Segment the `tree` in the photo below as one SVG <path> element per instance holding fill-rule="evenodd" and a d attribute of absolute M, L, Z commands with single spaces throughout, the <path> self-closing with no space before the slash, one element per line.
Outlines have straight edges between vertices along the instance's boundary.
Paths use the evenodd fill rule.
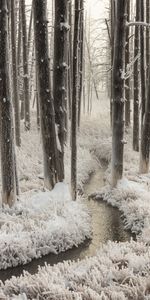
<path fill-rule="evenodd" d="M 82 93 L 83 85 L 83 49 L 84 43 L 83 45 L 84 33 L 84 4 L 83 0 L 80 0 L 80 25 L 79 23 L 80 28 L 79 43 L 79 96 L 78 113 L 78 127 L 80 127 L 81 110 Z"/>
<path fill-rule="evenodd" d="M 117 0 L 116 17 L 114 44 L 113 72 L 112 75 L 113 99 L 113 105 L 112 110 L 113 108 L 112 119 L 112 187 L 116 186 L 118 180 L 122 178 L 123 170 L 123 156 L 124 140 L 123 142 L 124 134 L 124 100 L 125 102 L 124 95 L 124 78 L 123 73 L 124 75 L 125 59 L 125 39 L 126 29 L 125 31 L 126 25 L 126 14 L 127 0 Z"/>
<path fill-rule="evenodd" d="M 143 121 L 143 125 L 141 139 L 141 144 L 140 151 L 141 149 L 140 156 L 140 173 L 148 173 L 149 169 L 149 161 L 150 143 L 150 64 L 149 67 L 149 73 L 147 89 L 146 107 L 145 112 L 145 116 Z"/>
<path fill-rule="evenodd" d="M 30 108 L 29 89 L 29 80 L 28 61 L 28 51 L 27 32 L 26 23 L 25 4 L 25 0 L 20 0 L 21 15 L 22 27 L 22 43 L 23 61 L 23 69 L 24 87 L 24 112 L 25 124 L 25 128 L 26 130 L 30 130 Z"/>
<path fill-rule="evenodd" d="M 67 111 L 66 112 L 67 104 L 66 106 L 67 98 L 67 89 L 66 89 L 68 61 L 67 40 L 67 33 L 69 28 L 68 21 L 68 0 L 55 0 L 55 14 L 54 37 L 54 53 L 53 82 L 53 90 L 54 100 L 55 116 L 55 120 L 58 132 L 58 136 L 60 144 L 60 149 L 58 149 L 59 165 L 59 169 L 58 176 L 61 182 L 64 178 L 64 151 L 65 133 L 67 129 L 65 126 L 65 119 Z"/>
<path fill-rule="evenodd" d="M 12 55 L 12 79 L 13 95 L 14 103 L 15 121 L 15 131 L 16 145 L 20 147 L 21 146 L 20 127 L 20 117 L 19 100 L 18 81 L 18 68 L 17 61 L 16 42 L 16 19 L 15 21 L 16 4 L 15 0 L 12 0 L 10 4 L 11 6 L 11 37 Z"/>
<path fill-rule="evenodd" d="M 125 126 L 128 127 L 129 127 L 130 123 L 130 80 L 129 75 L 125 83 L 126 86 L 125 91 Z M 128 66 L 130 62 L 130 52 L 129 41 L 129 37 L 130 33 L 129 26 L 127 26 L 126 31 L 126 42 L 125 57 L 126 71 L 127 73 Z M 127 5 L 127 20 L 129 23 L 130 17 L 130 0 L 128 0 Z"/>
<path fill-rule="evenodd" d="M 80 2 L 79 0 L 75 0 L 75 9 L 74 30 L 73 51 L 73 77 L 72 98 L 72 112 L 71 133 L 71 180 L 72 196 L 73 200 L 76 200 L 77 190 L 77 119 L 78 99 L 79 94 L 78 91 L 78 54 L 79 34 L 79 19 L 80 13 L 79 6 Z"/>
<path fill-rule="evenodd" d="M 141 128 L 143 124 L 143 120 L 145 112 L 146 96 L 146 79 L 145 66 L 146 68 L 145 60 L 146 56 L 145 55 L 145 41 L 144 30 L 144 26 L 140 26 L 140 55 L 141 53 L 140 62 L 140 68 L 141 74 L 140 79 L 141 77 Z M 144 5 L 144 1 L 142 0 L 140 0 L 140 6 L 141 18 L 140 16 L 141 22 L 144 22 L 144 7 L 145 9 Z"/>
<path fill-rule="evenodd" d="M 146 28 L 146 78 L 148 81 L 148 73 L 149 59 L 150 53 L 149 55 L 150 49 L 150 42 L 149 35 L 150 33 L 148 25 Z M 150 0 L 146 0 L 146 22 L 149 23 L 150 21 Z"/>
<path fill-rule="evenodd" d="M 55 120 L 54 105 L 51 93 L 50 76 L 49 60 L 48 51 L 48 35 L 47 9 L 47 5 L 46 1 L 34 0 L 33 11 L 34 9 L 34 30 L 35 42 L 36 64 L 37 73 L 38 89 L 38 95 L 40 107 L 40 111 L 41 129 L 43 145 L 44 169 L 44 176 L 45 186 L 49 189 L 53 188 L 55 184 L 58 180 L 58 164 L 57 166 L 58 158 L 57 154 L 59 147 L 59 140 L 56 144 L 56 135 Z"/>
<path fill-rule="evenodd" d="M 133 150 L 135 151 L 139 151 L 139 99 L 140 95 L 139 90 L 139 51 L 139 26 L 135 26 L 135 30 L 134 49 L 134 56 L 136 59 L 135 63 L 134 64 L 134 95 L 133 112 Z M 140 1 L 138 0 L 136 0 L 136 22 L 140 21 Z"/>
<path fill-rule="evenodd" d="M 2 185 L 2 200 L 3 204 L 8 204 L 11 208 L 16 199 L 16 191 L 15 168 L 15 159 L 14 140 L 14 136 L 12 114 L 12 106 L 10 94 L 10 89 L 9 82 L 10 84 L 9 71 L 8 48 L 8 17 L 7 10 L 8 12 L 7 4 L 7 0 L 1 0 L 0 3 L 0 63 L 0 136 L 1 158 Z"/>

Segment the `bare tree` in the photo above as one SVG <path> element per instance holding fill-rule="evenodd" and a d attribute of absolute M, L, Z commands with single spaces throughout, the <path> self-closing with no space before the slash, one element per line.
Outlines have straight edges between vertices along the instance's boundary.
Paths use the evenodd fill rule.
<path fill-rule="evenodd" d="M 78 79 L 79 81 L 78 74 L 78 54 L 79 34 L 79 23 L 80 9 L 79 11 L 80 6 L 80 2 L 79 0 L 75 0 L 75 10 L 74 31 L 73 52 L 73 79 L 72 100 L 72 112 L 71 141 L 71 180 L 72 196 L 73 200 L 76 200 L 77 190 L 77 117 L 78 97 L 79 93 L 78 92 Z"/>
<path fill-rule="evenodd" d="M 82 0 L 80 0 L 80 28 L 79 45 L 79 97 L 78 114 L 78 127 L 80 127 L 81 110 L 82 93 L 83 85 L 83 47 L 84 31 L 84 1 Z"/>
<path fill-rule="evenodd" d="M 148 173 L 149 169 L 149 161 L 150 143 L 150 64 L 149 67 L 149 73 L 147 89 L 146 107 L 145 112 L 145 116 L 143 120 L 143 124 L 141 140 L 141 144 L 140 163 L 140 173 Z"/>
<path fill-rule="evenodd" d="M 9 84 L 10 80 L 9 75 L 9 71 L 8 48 L 8 33 L 9 29 L 8 27 L 7 0 L 1 0 L 0 3 L 0 63 L 0 136 L 1 158 L 2 185 L 2 200 L 3 204 L 7 204 L 10 206 L 12 206 L 16 199 L 16 193 L 15 170 L 15 162 L 14 141 L 13 123 L 12 116 L 12 106 L 10 94 L 10 89 Z"/>
<path fill-rule="evenodd" d="M 20 127 L 20 118 L 19 99 L 18 80 L 18 67 L 17 62 L 16 35 L 16 17 L 15 19 L 16 13 L 16 1 L 14 0 L 12 0 L 10 4 L 11 6 L 11 37 L 12 55 L 12 82 L 14 103 L 15 121 L 15 131 L 16 145 L 20 147 L 21 146 Z"/>
<path fill-rule="evenodd" d="M 150 56 L 149 51 L 150 53 L 150 31 L 148 25 L 146 28 L 146 77 L 148 81 L 148 69 Z M 150 0 L 146 0 L 146 22 L 149 23 L 150 21 Z"/>
<path fill-rule="evenodd" d="M 140 49 L 141 57 L 140 61 L 141 81 L 141 127 L 143 124 L 143 120 L 145 112 L 146 94 L 146 75 L 145 71 L 146 63 L 145 46 L 145 39 L 144 30 L 144 26 L 140 26 Z M 141 18 L 140 16 L 141 22 L 144 22 L 144 9 L 145 11 L 144 1 L 142 0 L 140 0 L 140 6 Z"/>
<path fill-rule="evenodd" d="M 126 26 L 126 14 L 127 0 L 117 0 L 116 19 L 115 29 L 114 48 L 113 71 L 112 85 L 113 89 L 113 102 L 112 125 L 112 181 L 112 186 L 115 187 L 119 179 L 122 178 L 123 170 L 123 156 L 124 140 L 123 142 L 124 134 L 124 100 L 125 102 L 124 95 L 124 76 L 123 78 L 125 63 L 125 38 L 126 30 L 125 32 Z"/>
<path fill-rule="evenodd" d="M 139 29 L 140 31 L 139 26 L 135 26 L 135 31 L 134 50 L 134 56 L 136 59 L 135 63 L 134 64 L 134 95 L 133 114 L 133 147 L 134 151 L 139 151 L 139 101 L 140 93 L 139 88 L 140 84 L 139 77 Z M 140 21 L 140 1 L 138 0 L 136 0 L 136 22 Z"/>
<path fill-rule="evenodd" d="M 125 88 L 125 125 L 127 128 L 130 124 L 130 80 L 129 75 L 125 83 L 126 87 Z M 130 33 L 129 26 L 127 26 L 126 31 L 126 44 L 125 55 L 126 71 L 126 73 L 130 62 L 130 50 L 129 43 Z M 127 5 L 127 20 L 129 23 L 130 17 L 130 0 L 128 0 Z"/>
<path fill-rule="evenodd" d="M 67 88 L 66 90 L 68 60 L 67 41 L 67 33 L 69 28 L 68 25 L 68 0 L 55 0 L 55 15 L 54 38 L 54 62 L 53 73 L 54 77 L 53 84 L 54 106 L 55 110 L 55 120 L 58 132 L 58 136 L 61 148 L 58 149 L 59 165 L 59 172 L 58 174 L 60 182 L 64 179 L 64 151 L 65 133 L 67 129 L 65 127 L 65 123 L 67 104 L 66 105 L 67 99 Z"/>
<path fill-rule="evenodd" d="M 51 93 L 50 76 L 49 60 L 48 49 L 48 34 L 47 9 L 47 5 L 46 1 L 34 0 L 34 27 L 35 41 L 36 63 L 38 87 L 38 94 L 40 107 L 40 111 L 41 129 L 43 145 L 44 167 L 44 172 L 45 186 L 50 189 L 53 187 L 58 180 L 58 164 L 57 166 L 58 159 L 57 155 L 58 151 L 57 150 L 57 146 L 59 149 L 59 140 L 56 144 L 56 136 L 55 119 L 54 106 L 52 97 Z"/>
<path fill-rule="evenodd" d="M 30 130 L 30 108 L 29 89 L 29 80 L 28 61 L 28 49 L 27 34 L 26 21 L 25 4 L 25 0 L 20 0 L 21 10 L 22 31 L 22 43 L 23 61 L 23 69 L 24 87 L 24 108 L 25 128 L 26 130 Z"/>

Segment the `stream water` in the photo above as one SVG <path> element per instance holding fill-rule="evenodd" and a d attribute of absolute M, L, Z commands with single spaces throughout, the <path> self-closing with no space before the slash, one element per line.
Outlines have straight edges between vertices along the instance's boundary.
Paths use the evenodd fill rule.
<path fill-rule="evenodd" d="M 36 260 L 36 259 L 26 265 L 13 268 L 9 268 L 6 270 L 0 270 L 0 280 L 4 281 L 11 278 L 13 276 L 20 276 L 23 272 L 24 269 L 34 275 L 38 270 L 38 266 L 44 266 L 45 262 L 48 264 L 53 265 L 59 262 L 63 262 L 65 260 L 73 260 L 82 259 L 88 256 L 92 256 L 96 254 L 97 250 L 101 245 L 109 240 L 114 241 L 121 242 L 125 241 L 130 240 L 131 236 L 130 232 L 125 231 L 121 217 L 121 213 L 117 209 L 112 207 L 106 203 L 102 201 L 88 200 L 88 195 L 104 186 L 104 182 L 103 179 L 105 168 L 101 168 L 94 173 L 91 177 L 89 181 L 84 188 L 84 194 L 85 196 L 83 201 L 85 202 L 91 212 L 92 218 L 92 222 L 93 234 L 92 239 L 79 246 L 78 248 L 74 247 L 74 248 L 58 255 L 50 254 Z"/>

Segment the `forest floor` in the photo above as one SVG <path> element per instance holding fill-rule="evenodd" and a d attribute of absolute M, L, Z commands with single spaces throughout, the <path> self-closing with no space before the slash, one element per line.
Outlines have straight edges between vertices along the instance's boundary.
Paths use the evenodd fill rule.
<path fill-rule="evenodd" d="M 99 191 L 97 190 L 92 196 L 98 200 L 102 199 L 117 207 L 123 213 L 125 226 L 137 235 L 137 241 L 133 241 L 121 243 L 109 242 L 100 248 L 96 256 L 76 262 L 68 262 L 60 263 L 52 267 L 48 266 L 39 269 L 38 273 L 34 275 L 26 273 L 19 278 L 14 277 L 4 283 L 1 282 L 0 295 L 0 299 L 70 299 L 90 299 L 94 300 L 103 299 L 121 300 L 130 299 L 150 299 L 150 205 L 149 201 L 150 195 L 150 174 L 142 176 L 138 174 L 138 170 L 139 154 L 133 152 L 131 148 L 131 134 L 129 131 L 126 137 L 128 142 L 125 148 L 125 168 L 124 177 L 119 183 L 116 189 L 111 190 L 109 185 L 110 177 L 111 141 L 109 126 L 106 121 L 108 118 L 108 112 L 106 103 L 102 100 L 101 109 L 102 113 L 88 118 L 84 118 L 82 124 L 78 139 L 79 143 L 78 168 L 79 172 L 78 181 L 78 186 L 81 190 L 84 183 L 88 180 L 89 174 L 93 172 L 101 159 L 108 161 L 108 168 L 105 174 L 107 185 Z M 21 181 L 21 194 L 23 198 L 32 198 L 31 205 L 38 210 L 36 199 L 41 200 L 41 196 L 43 185 L 37 175 L 42 173 L 41 162 L 41 151 L 38 150 L 39 142 L 39 135 L 37 143 L 36 134 L 34 135 L 24 133 L 23 142 L 26 147 L 26 154 L 20 149 L 18 154 L 19 158 L 18 166 L 21 160 L 20 176 L 29 176 L 27 181 L 24 177 Z M 87 212 L 85 208 L 80 211 L 80 203 L 75 204 L 75 214 L 79 213 L 79 222 L 81 217 L 81 226 L 84 231 L 82 238 L 90 234 L 90 220 Z M 69 197 L 68 186 L 67 184 L 58 185 L 51 193 L 55 195 L 62 193 L 62 188 L 64 189 L 66 197 L 70 206 L 71 200 Z M 66 183 L 69 183 L 70 164 L 66 163 Z M 67 149 L 65 160 L 69 162 L 70 153 Z M 45 192 L 46 197 L 45 202 L 48 206 L 49 193 Z M 71 208 L 66 211 L 66 219 L 71 210 Z M 61 213 L 57 206 L 55 212 Z M 85 224 L 88 224 L 87 231 L 85 229 Z M 6 216 L 9 214 L 7 208 Z M 55 201 L 59 197 L 54 197 Z M 37 163 L 39 158 L 39 166 Z M 57 203 L 60 204 L 61 200 Z"/>

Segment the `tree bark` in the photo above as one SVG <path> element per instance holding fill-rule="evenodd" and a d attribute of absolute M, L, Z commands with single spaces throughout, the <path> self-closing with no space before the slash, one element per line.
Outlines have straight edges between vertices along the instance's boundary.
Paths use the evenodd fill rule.
<path fill-rule="evenodd" d="M 16 192 L 15 171 L 15 166 L 14 137 L 13 127 L 12 112 L 12 107 L 10 95 L 9 79 L 9 72 L 8 49 L 8 23 L 7 4 L 7 0 L 0 0 L 0 29 L 1 27 L 0 34 L 0 136 L 1 158 L 2 185 L 2 203 L 10 206 L 11 207 L 14 203 L 16 199 Z"/>
<path fill-rule="evenodd" d="M 21 145 L 20 126 L 20 118 L 19 99 L 18 80 L 18 69 L 17 60 L 16 41 L 16 17 L 15 19 L 16 13 L 16 4 L 15 6 L 16 1 L 14 0 L 12 0 L 10 6 L 11 4 L 11 38 L 12 56 L 12 79 L 13 85 L 12 83 L 13 89 L 14 106 L 15 122 L 15 134 L 16 144 L 19 148 Z"/>
<path fill-rule="evenodd" d="M 38 85 L 38 94 L 40 107 L 40 111 L 41 129 L 43 145 L 44 167 L 44 176 L 45 186 L 49 189 L 53 188 L 55 184 L 58 180 L 58 167 L 57 163 L 58 159 L 57 154 L 57 146 L 59 146 L 59 143 L 56 143 L 56 135 L 55 120 L 54 105 L 51 93 L 50 76 L 49 60 L 48 49 L 48 29 L 47 14 L 46 16 L 47 10 L 47 5 L 46 1 L 34 0 L 34 26 L 35 42 L 36 62 Z"/>
<path fill-rule="evenodd" d="M 59 171 L 58 175 L 61 182 L 64 178 L 64 150 L 65 134 L 66 130 L 65 125 L 65 119 L 67 111 L 66 112 L 67 104 L 66 106 L 67 98 L 67 91 L 66 89 L 68 61 L 67 41 L 68 23 L 68 0 L 55 0 L 55 15 L 54 38 L 54 58 L 53 77 L 54 75 L 53 86 L 54 103 L 55 113 L 55 120 L 58 132 L 58 136 L 61 148 L 58 149 L 59 165 Z"/>
<path fill-rule="evenodd" d="M 148 173 L 149 169 L 149 161 L 150 143 L 150 64 L 149 66 L 149 73 L 147 90 L 146 107 L 144 120 L 143 124 L 141 140 L 140 165 L 140 173 Z"/>
<path fill-rule="evenodd" d="M 141 56 L 140 63 L 141 81 L 141 129 L 143 125 L 143 120 L 145 112 L 146 94 L 146 78 L 145 67 L 146 69 L 145 59 L 146 55 L 145 54 L 145 39 L 144 30 L 144 26 L 140 26 L 140 50 Z M 144 22 L 144 1 L 142 0 L 140 0 L 140 6 L 141 18 L 140 16 L 141 22 Z"/>
<path fill-rule="evenodd" d="M 78 123 L 77 118 L 78 98 L 78 79 L 79 81 L 78 74 L 78 54 L 79 34 L 79 18 L 80 14 L 79 7 L 79 0 L 75 0 L 75 11 L 74 30 L 73 53 L 73 80 L 72 99 L 72 115 L 71 134 L 71 179 L 72 199 L 76 201 L 77 191 L 77 121 Z"/>
<path fill-rule="evenodd" d="M 117 181 L 122 178 L 123 170 L 123 152 L 124 144 L 123 140 L 124 136 L 124 101 L 125 103 L 124 94 L 124 79 L 123 77 L 125 65 L 125 38 L 126 30 L 125 32 L 126 26 L 126 14 L 127 0 L 117 0 L 116 19 L 115 29 L 114 48 L 113 71 L 112 76 L 113 98 L 113 105 L 112 110 L 113 108 L 112 121 L 112 178 L 112 187 L 115 187 L 117 185 Z"/>
<path fill-rule="evenodd" d="M 149 51 L 150 53 L 150 31 L 148 25 L 146 28 L 146 78 L 148 81 L 148 73 L 149 67 L 150 55 Z M 149 23 L 150 21 L 150 0 L 146 0 L 146 22 Z"/>
<path fill-rule="evenodd" d="M 80 43 L 79 50 L 79 97 L 78 114 L 78 127 L 80 127 L 81 111 L 82 94 L 83 84 L 83 47 L 84 31 L 84 4 L 83 0 L 80 0 L 80 31 L 80 39 L 79 45 Z"/>
<path fill-rule="evenodd" d="M 22 42 L 23 60 L 23 69 L 24 87 L 24 110 L 25 116 L 24 114 L 25 122 L 25 128 L 26 130 L 30 130 L 30 109 L 29 90 L 29 80 L 28 61 L 28 49 L 27 34 L 26 21 L 25 4 L 25 0 L 20 0 L 21 8 L 21 12 L 22 30 Z"/>
<path fill-rule="evenodd" d="M 130 126 L 130 79 L 129 76 L 126 80 L 125 85 L 126 85 L 125 92 L 125 126 L 128 127 Z M 127 68 L 130 62 L 130 54 L 129 39 L 130 31 L 129 26 L 127 26 L 126 31 L 126 44 L 125 55 L 126 71 L 127 73 Z M 130 20 L 130 0 L 128 0 L 127 5 L 127 22 L 131 21 Z"/>
<path fill-rule="evenodd" d="M 139 99 L 140 95 L 139 90 L 140 81 L 139 80 L 139 58 L 137 58 L 134 64 L 134 94 L 133 113 L 133 150 L 135 151 L 139 151 Z M 135 26 L 135 31 L 134 50 L 134 57 L 138 57 L 139 53 L 139 26 Z M 138 0 L 136 0 L 136 20 L 137 22 L 140 21 L 140 1 Z"/>

